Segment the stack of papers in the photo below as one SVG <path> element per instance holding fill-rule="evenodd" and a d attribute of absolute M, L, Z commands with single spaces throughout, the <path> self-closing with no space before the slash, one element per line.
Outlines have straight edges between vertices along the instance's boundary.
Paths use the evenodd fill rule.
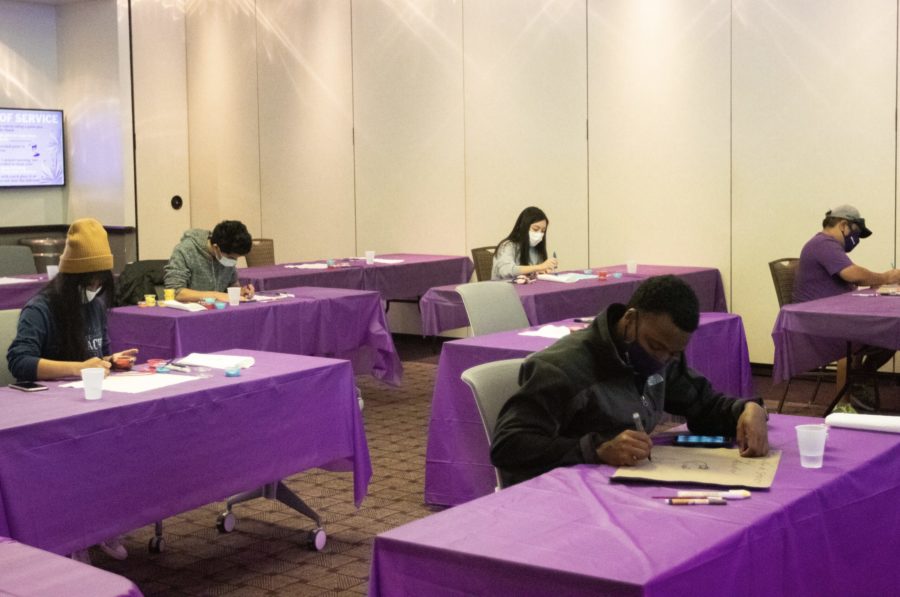
<path fill-rule="evenodd" d="M 255 294 L 251 299 L 246 300 L 253 302 L 266 302 L 280 300 L 288 298 L 294 298 L 295 295 L 288 293 L 282 293 L 280 292 L 274 295 L 269 295 Z"/>
<path fill-rule="evenodd" d="M 12 284 L 16 284 L 30 282 L 36 281 L 34 279 L 30 279 L 10 277 L 0 277 L 0 285 Z"/>
<path fill-rule="evenodd" d="M 900 296 L 900 286 L 893 284 L 888 285 L 883 285 L 877 288 L 876 293 L 879 295 L 896 296 Z"/>
<path fill-rule="evenodd" d="M 176 300 L 172 300 L 170 301 L 159 301 L 158 305 L 165 307 L 173 308 L 186 311 L 193 312 L 205 311 L 208 309 L 199 303 L 193 302 L 180 302 Z"/>
<path fill-rule="evenodd" d="M 145 375 L 122 374 L 113 374 L 103 380 L 103 391 L 135 394 L 154 390 L 178 384 L 201 379 L 200 377 L 184 375 L 155 374 Z M 65 383 L 60 387 L 73 388 L 84 388 L 84 381 Z"/>
<path fill-rule="evenodd" d="M 536 330 L 529 330 L 521 333 L 518 335 L 529 336 L 533 336 L 553 338 L 561 338 L 570 334 L 571 330 L 567 326 L 549 325 L 545 325 Z"/>
<path fill-rule="evenodd" d="M 583 280 L 596 280 L 598 276 L 591 274 L 592 275 L 576 273 L 562 273 L 560 274 L 538 274 L 537 278 L 541 280 L 565 283 L 574 283 Z"/>
<path fill-rule="evenodd" d="M 254 358 L 249 356 L 231 355 L 219 355 L 200 353 L 192 353 L 187 356 L 177 361 L 176 365 L 187 365 L 200 366 L 221 369 L 229 369 L 234 367 L 243 368 L 249 368 L 255 364 Z"/>
<path fill-rule="evenodd" d="M 317 269 L 315 270 L 323 269 L 327 269 L 328 267 L 327 263 L 306 263 L 302 264 L 292 264 L 283 266 L 287 268 L 304 269 Z"/>
<path fill-rule="evenodd" d="M 387 264 L 395 264 L 402 263 L 405 261 L 402 259 L 378 258 L 374 258 L 374 263 Z M 360 260 L 364 261 L 367 259 L 364 257 L 353 257 L 352 260 Z"/>

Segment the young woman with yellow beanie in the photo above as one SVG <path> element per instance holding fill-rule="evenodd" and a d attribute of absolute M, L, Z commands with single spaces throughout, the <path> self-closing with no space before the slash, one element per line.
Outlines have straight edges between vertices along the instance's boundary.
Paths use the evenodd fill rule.
<path fill-rule="evenodd" d="M 20 315 L 16 337 L 8 349 L 7 356 L 10 372 L 19 380 L 53 379 L 79 376 L 81 369 L 92 367 L 112 368 L 114 362 L 133 362 L 137 349 L 131 349 L 110 355 L 107 325 L 107 311 L 113 295 L 113 258 L 103 226 L 96 219 L 79 219 L 72 223 L 69 229 L 57 276 L 26 304 Z M 102 550 L 115 559 L 126 559 L 127 552 L 119 539 L 114 537 L 100 544 Z M 72 554 L 72 558 L 91 563 L 86 549 Z"/>
<path fill-rule="evenodd" d="M 82 368 L 95 367 L 111 368 L 113 362 L 122 357 L 132 360 L 137 351 L 133 349 L 110 355 L 106 313 L 113 295 L 112 256 L 105 229 L 97 220 L 88 218 L 74 221 L 69 229 L 57 276 L 23 307 L 19 320 L 16 338 L 8 349 L 7 358 L 10 372 L 20 381 L 28 381 L 78 376 Z"/>

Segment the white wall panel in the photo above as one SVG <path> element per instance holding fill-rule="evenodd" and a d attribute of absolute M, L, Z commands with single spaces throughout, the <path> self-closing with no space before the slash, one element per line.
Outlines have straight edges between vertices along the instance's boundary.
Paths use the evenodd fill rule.
<path fill-rule="evenodd" d="M 0 0 L 0 99 L 0 105 L 7 107 L 34 108 L 65 108 L 58 97 L 57 76 L 56 12 L 55 7 Z M 66 211 L 63 190 L 59 188 L 30 188 L 26 189 L 0 189 L 0 210 L 4 226 L 65 223 Z"/>
<path fill-rule="evenodd" d="M 244 221 L 254 236 L 260 234 L 260 181 L 257 71 L 256 58 L 256 20 L 254 4 L 241 0 L 188 0 L 186 12 L 188 96 L 191 188 L 191 219 L 193 227 L 210 228 L 220 221 L 227 219 Z"/>
<path fill-rule="evenodd" d="M 353 123 L 350 0 L 259 0 L 257 4 L 260 132 L 260 157 L 262 236 L 275 238 L 276 260 L 283 261 L 356 255 L 354 218 Z"/>
<path fill-rule="evenodd" d="M 532 204 L 544 209 L 550 221 L 548 236 L 549 249 L 557 251 L 562 268 L 585 267 L 588 261 L 587 240 L 587 151 L 586 128 L 587 105 L 585 0 L 469 0 L 464 3 L 465 55 L 466 213 L 467 242 L 469 247 L 495 244 L 509 233 L 520 210 Z"/>
<path fill-rule="evenodd" d="M 130 83 L 129 76 L 127 34 L 128 28 L 126 6 L 110 0 L 98 0 L 61 5 L 58 9 L 58 36 L 60 96 L 66 109 L 67 139 L 67 217 L 69 221 L 83 217 L 93 217 L 108 225 L 134 225 L 134 197 Z"/>
<path fill-rule="evenodd" d="M 753 362 L 772 362 L 773 347 L 770 333 L 779 309 L 767 263 L 781 257 L 798 256 L 803 244 L 819 230 L 826 209 L 844 203 L 856 204 L 875 233 L 851 255 L 857 263 L 881 271 L 888 268 L 894 251 L 895 161 L 896 1 L 847 2 L 843 0 L 781 0 L 777 2 L 735 0 L 733 24 L 734 85 L 733 90 L 733 196 L 734 311 L 743 315 Z"/>
<path fill-rule="evenodd" d="M 727 287 L 730 267 L 729 81 L 729 0 L 683 0 L 675 3 L 662 0 L 589 0 L 590 191 L 591 261 L 594 265 L 622 263 L 632 259 L 640 263 L 713 266 L 720 269 Z"/>
<path fill-rule="evenodd" d="M 167 259 L 184 231 L 191 226 L 190 207 L 190 180 L 188 164 L 188 124 L 184 1 L 160 2 L 149 0 L 133 0 L 132 5 L 132 32 L 136 160 L 138 244 L 140 259 Z M 185 202 L 181 210 L 174 210 L 169 203 L 173 195 L 180 195 Z"/>
<path fill-rule="evenodd" d="M 465 249 L 464 175 L 463 148 L 462 2 L 451 0 L 371 0 L 352 3 L 355 136 L 357 252 L 372 250 L 378 252 L 405 251 L 461 254 Z"/>

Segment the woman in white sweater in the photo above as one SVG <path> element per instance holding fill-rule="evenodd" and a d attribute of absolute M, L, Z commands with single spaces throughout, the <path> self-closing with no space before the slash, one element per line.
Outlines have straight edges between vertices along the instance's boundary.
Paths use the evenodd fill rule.
<path fill-rule="evenodd" d="M 502 280 L 511 279 L 517 276 L 549 272 L 556 268 L 558 264 L 556 258 L 548 257 L 546 238 L 548 219 L 542 210 L 536 207 L 528 207 L 520 213 L 510 234 L 498 244 L 494 257 L 492 273 L 492 280 Z M 521 247 L 528 247 L 528 251 L 523 251 Z"/>

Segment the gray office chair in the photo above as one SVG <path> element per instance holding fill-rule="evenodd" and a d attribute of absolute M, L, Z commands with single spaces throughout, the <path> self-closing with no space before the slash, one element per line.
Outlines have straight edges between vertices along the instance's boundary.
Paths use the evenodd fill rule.
<path fill-rule="evenodd" d="M 14 377 L 9 373 L 6 357 L 6 353 L 10 345 L 16 337 L 17 327 L 20 311 L 19 309 L 11 309 L 7 310 L 0 310 L 0 387 L 6 386 L 15 381 Z"/>
<path fill-rule="evenodd" d="M 460 285 L 455 288 L 462 298 L 472 331 L 473 335 L 478 335 L 524 328 L 530 325 L 517 292 L 511 282 L 489 281 Z"/>
<path fill-rule="evenodd" d="M 0 245 L 0 276 L 4 276 L 22 274 L 35 274 L 37 271 L 32 251 L 26 246 L 13 245 Z"/>
<path fill-rule="evenodd" d="M 519 388 L 518 375 L 525 358 L 518 358 L 485 363 L 468 369 L 461 374 L 461 378 L 471 389 L 477 405 L 488 441 L 491 445 L 494 428 L 500 411 L 506 402 Z M 499 472 L 495 469 L 498 490 L 503 487 Z"/>

